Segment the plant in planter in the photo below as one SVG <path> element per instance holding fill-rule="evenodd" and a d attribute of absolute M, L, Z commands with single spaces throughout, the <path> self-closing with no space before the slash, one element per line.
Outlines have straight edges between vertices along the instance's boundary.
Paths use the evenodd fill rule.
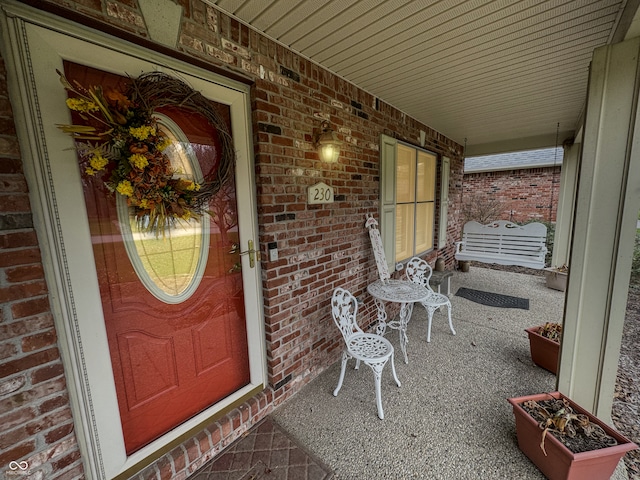
<path fill-rule="evenodd" d="M 557 375 L 559 350 L 562 331 L 562 325 L 556 323 L 548 322 L 543 325 L 525 329 L 529 338 L 531 356 L 534 363 L 539 366 Z"/>
<path fill-rule="evenodd" d="M 589 478 L 591 480 L 610 479 L 621 457 L 628 451 L 637 448 L 635 444 L 559 392 L 548 393 L 508 399 L 513 407 L 516 423 L 516 429 L 519 448 L 543 473 L 549 480 L 573 480 Z"/>
<path fill-rule="evenodd" d="M 549 288 L 562 291 L 566 291 L 566 287 L 568 272 L 568 267 L 566 264 L 559 267 L 549 267 L 544 269 L 546 272 L 546 286 Z"/>

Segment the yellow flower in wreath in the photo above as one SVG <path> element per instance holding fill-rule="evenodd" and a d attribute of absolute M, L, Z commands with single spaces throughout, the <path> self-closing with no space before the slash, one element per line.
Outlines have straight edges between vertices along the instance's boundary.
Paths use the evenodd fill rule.
<path fill-rule="evenodd" d="M 152 126 L 146 125 L 138 127 L 129 127 L 129 133 L 137 139 L 140 140 L 146 140 L 150 136 L 155 136 L 156 132 L 156 128 Z"/>
<path fill-rule="evenodd" d="M 130 155 L 129 160 L 130 164 L 137 168 L 141 170 L 149 164 L 148 160 L 144 155 L 140 154 L 135 154 L 131 156 Z"/>
<path fill-rule="evenodd" d="M 71 110 L 82 112 L 92 112 L 100 110 L 96 103 L 80 98 L 68 98 L 66 101 L 67 106 Z"/>
<path fill-rule="evenodd" d="M 132 184 L 127 180 L 123 180 L 117 185 L 116 190 L 119 193 L 125 196 L 130 197 L 133 195 L 134 191 Z"/>
<path fill-rule="evenodd" d="M 172 141 L 167 137 L 165 137 L 157 144 L 156 149 L 160 152 L 162 152 L 168 147 L 172 144 Z"/>
<path fill-rule="evenodd" d="M 184 179 L 181 179 L 178 184 L 177 188 L 184 191 L 184 190 L 189 191 L 199 191 L 201 187 L 201 185 L 193 181 Z"/>
<path fill-rule="evenodd" d="M 99 154 L 97 154 L 92 157 L 91 158 L 89 162 L 91 168 L 96 172 L 103 170 L 109 162 L 109 161 Z"/>

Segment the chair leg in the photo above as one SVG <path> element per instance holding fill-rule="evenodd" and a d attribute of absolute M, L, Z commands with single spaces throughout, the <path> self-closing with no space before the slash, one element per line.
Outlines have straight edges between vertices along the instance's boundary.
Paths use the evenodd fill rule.
<path fill-rule="evenodd" d="M 448 318 L 450 329 L 453 335 L 456 335 L 456 333 L 453 326 L 451 314 L 451 303 L 447 304 L 448 312 Z"/>
<path fill-rule="evenodd" d="M 375 381 L 375 386 L 376 400 L 378 415 L 379 419 L 384 419 L 384 414 L 382 405 L 381 394 L 381 383 L 382 371 L 387 361 L 379 364 L 374 364 L 370 365 L 374 373 Z"/>
<path fill-rule="evenodd" d="M 375 382 L 376 394 L 376 399 L 378 414 L 379 419 L 384 419 L 384 415 L 381 398 L 381 380 L 380 376 L 376 376 Z"/>
<path fill-rule="evenodd" d="M 394 354 L 392 354 L 390 358 L 391 362 L 391 365 L 393 376 L 398 387 L 402 386 L 399 380 L 395 369 L 394 358 Z"/>
<path fill-rule="evenodd" d="M 430 306 L 426 304 L 422 304 L 427 312 L 428 316 L 428 324 L 427 339 L 428 344 L 430 341 L 432 322 L 434 311 L 438 309 L 436 308 L 430 307 Z"/>
<path fill-rule="evenodd" d="M 343 352 L 342 357 L 341 372 L 339 378 L 338 384 L 336 388 L 333 393 L 334 396 L 337 396 L 341 388 L 344 379 L 347 361 L 349 357 L 346 352 Z"/>

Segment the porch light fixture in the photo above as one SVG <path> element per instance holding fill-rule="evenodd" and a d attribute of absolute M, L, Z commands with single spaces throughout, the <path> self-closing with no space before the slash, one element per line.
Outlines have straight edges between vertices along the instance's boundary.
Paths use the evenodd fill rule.
<path fill-rule="evenodd" d="M 340 147 L 342 143 L 337 137 L 334 131 L 331 129 L 328 121 L 326 119 L 321 123 L 319 131 L 314 132 L 314 145 L 317 149 L 320 160 L 327 162 L 332 163 L 337 161 L 340 153 Z"/>

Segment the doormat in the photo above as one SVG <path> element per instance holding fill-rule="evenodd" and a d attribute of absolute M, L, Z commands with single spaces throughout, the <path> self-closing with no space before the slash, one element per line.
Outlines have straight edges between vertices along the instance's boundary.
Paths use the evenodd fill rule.
<path fill-rule="evenodd" d="M 208 462 L 190 476 L 188 480 L 322 480 L 328 480 L 333 478 L 333 472 L 318 459 L 308 452 L 270 417 L 266 417 L 228 447 L 218 456 Z"/>
<path fill-rule="evenodd" d="M 455 295 L 483 305 L 504 308 L 516 308 L 528 310 L 529 308 L 529 299 L 511 296 L 460 287 Z"/>

